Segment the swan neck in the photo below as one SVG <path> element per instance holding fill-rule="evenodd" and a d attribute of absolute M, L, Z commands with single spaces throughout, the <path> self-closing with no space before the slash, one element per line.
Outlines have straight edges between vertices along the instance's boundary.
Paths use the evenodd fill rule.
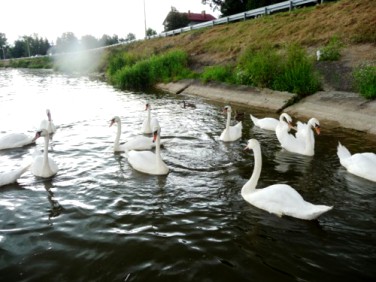
<path fill-rule="evenodd" d="M 121 122 L 119 121 L 116 122 L 117 126 L 117 132 L 114 145 L 115 149 L 119 147 L 119 143 L 121 134 Z"/>
<path fill-rule="evenodd" d="M 229 129 L 231 120 L 231 112 L 228 111 L 227 114 L 226 129 Z"/>
<path fill-rule="evenodd" d="M 242 194 L 249 194 L 255 191 L 261 172 L 262 164 L 262 159 L 261 150 L 259 146 L 258 146 L 253 149 L 254 153 L 254 167 L 252 175 L 248 181 L 243 187 L 242 190 Z"/>
<path fill-rule="evenodd" d="M 43 168 L 44 170 L 49 169 L 48 152 L 49 140 L 49 136 L 47 133 L 45 137 L 44 135 L 44 144 L 43 161 Z"/>

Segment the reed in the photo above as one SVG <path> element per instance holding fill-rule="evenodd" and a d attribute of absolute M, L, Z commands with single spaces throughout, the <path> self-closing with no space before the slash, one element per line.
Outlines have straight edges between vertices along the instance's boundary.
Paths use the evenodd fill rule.
<path fill-rule="evenodd" d="M 361 95 L 367 99 L 375 99 L 376 97 L 376 66 L 362 66 L 355 70 L 353 73 L 354 78 L 356 87 Z"/>

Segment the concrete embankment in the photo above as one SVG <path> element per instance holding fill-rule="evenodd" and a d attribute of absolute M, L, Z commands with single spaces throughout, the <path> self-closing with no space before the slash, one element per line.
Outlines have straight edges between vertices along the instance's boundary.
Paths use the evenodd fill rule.
<path fill-rule="evenodd" d="M 316 93 L 303 99 L 298 102 L 291 104 L 294 99 L 294 94 L 250 87 L 236 87 L 219 84 L 203 84 L 197 81 L 186 80 L 178 82 L 165 84 L 158 84 L 157 87 L 162 90 L 170 93 L 186 95 L 196 95 L 211 100 L 226 103 L 260 108 L 277 112 L 283 111 L 288 113 L 294 117 L 305 120 L 315 116 L 322 122 L 334 127 L 340 127 L 362 131 L 376 135 L 376 100 L 368 101 L 356 93 L 333 91 L 324 91 Z"/>

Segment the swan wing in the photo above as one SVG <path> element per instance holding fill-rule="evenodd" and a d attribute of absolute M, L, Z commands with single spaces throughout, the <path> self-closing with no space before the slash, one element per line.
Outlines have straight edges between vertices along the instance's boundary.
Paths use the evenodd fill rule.
<path fill-rule="evenodd" d="M 138 150 L 149 150 L 156 146 L 155 145 L 155 143 L 153 143 L 153 141 L 151 137 L 141 136 L 137 136 L 133 138 L 132 138 L 123 145 L 121 147 L 125 149 L 125 151 Z"/>
<path fill-rule="evenodd" d="M 275 131 L 276 128 L 279 122 L 279 120 L 277 119 L 268 117 L 260 119 L 253 117 L 255 116 L 250 115 L 251 118 L 254 124 L 259 127 L 263 129 L 268 130 Z"/>
<path fill-rule="evenodd" d="M 347 170 L 347 171 L 353 174 L 366 179 L 376 182 L 376 154 L 372 153 L 358 153 L 353 155 L 345 161 L 343 162 L 347 165 L 345 166 Z"/>
<path fill-rule="evenodd" d="M 156 156 L 153 152 L 147 151 L 129 151 L 128 154 L 128 161 L 133 168 L 141 172 L 147 173 L 149 174 L 155 171 L 156 169 Z"/>
<path fill-rule="evenodd" d="M 29 144 L 33 143 L 33 137 L 27 136 L 26 134 L 22 133 L 10 133 L 0 137 L 0 149 L 4 149 L 21 147 L 25 146 Z"/>
<path fill-rule="evenodd" d="M 291 216 L 296 218 L 308 220 L 315 219 L 323 213 L 333 208 L 328 206 L 322 205 L 314 205 L 310 203 L 305 201 L 301 195 L 294 189 L 290 186 L 285 184 L 276 184 L 262 189 L 258 189 L 253 193 L 249 194 L 247 201 L 253 205 L 259 208 L 280 216 L 284 215 Z"/>
<path fill-rule="evenodd" d="M 231 126 L 223 131 L 220 137 L 220 140 L 227 142 L 235 141 L 240 138 L 241 138 L 242 134 L 242 122 L 238 122 L 235 126 Z"/>
<path fill-rule="evenodd" d="M 5 172 L 0 174 L 0 186 L 8 185 L 9 184 L 14 183 L 29 169 L 30 165 L 30 164 L 24 166 L 13 170 L 9 172 Z"/>

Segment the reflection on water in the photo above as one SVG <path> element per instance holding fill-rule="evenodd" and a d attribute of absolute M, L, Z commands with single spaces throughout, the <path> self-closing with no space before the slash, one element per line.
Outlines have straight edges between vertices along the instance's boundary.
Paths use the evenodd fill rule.
<path fill-rule="evenodd" d="M 376 242 L 374 235 L 376 227 L 376 184 L 350 175 L 340 165 L 335 151 L 339 141 L 348 147 L 351 152 L 375 151 L 376 141 L 373 136 L 337 128 L 327 128 L 321 120 L 322 134 L 316 137 L 316 154 L 312 157 L 296 155 L 282 150 L 274 133 L 255 128 L 249 118 L 251 112 L 259 117 L 276 115 L 266 111 L 237 107 L 238 112 L 244 112 L 243 138 L 236 142 L 226 144 L 217 140 L 225 126 L 226 118 L 222 113 L 223 104 L 206 101 L 197 97 L 121 92 L 95 79 L 65 75 L 46 70 L 8 70 L 0 70 L 0 134 L 15 131 L 34 135 L 47 108 L 51 110 L 54 122 L 59 127 L 48 150 L 60 168 L 58 174 L 50 180 L 38 179 L 27 171 L 16 184 L 0 187 L 0 277 L 5 281 L 217 281 L 326 281 L 330 280 L 363 281 L 375 280 Z M 262 145 L 263 166 L 258 187 L 264 187 L 277 183 L 286 183 L 293 186 L 307 201 L 335 206 L 332 210 L 315 221 L 304 221 L 286 217 L 280 218 L 253 207 L 241 198 L 240 189 L 251 175 L 254 163 L 252 152 L 243 150 L 249 138 L 257 138 Z M 171 170 L 168 176 L 149 176 L 133 170 L 128 163 L 125 154 L 111 152 L 117 129 L 110 127 L 108 121 L 117 114 L 123 120 L 122 141 L 141 133 L 141 124 L 145 117 L 145 104 L 148 100 L 152 106 L 152 116 L 157 116 L 162 128 L 162 137 L 166 144 L 161 150 L 162 157 Z M 34 146 L 0 151 L 0 171 L 12 169 L 30 157 L 35 149 L 43 150 L 43 140 L 38 140 Z M 181 108 L 182 100 L 195 103 L 196 108 Z"/>

